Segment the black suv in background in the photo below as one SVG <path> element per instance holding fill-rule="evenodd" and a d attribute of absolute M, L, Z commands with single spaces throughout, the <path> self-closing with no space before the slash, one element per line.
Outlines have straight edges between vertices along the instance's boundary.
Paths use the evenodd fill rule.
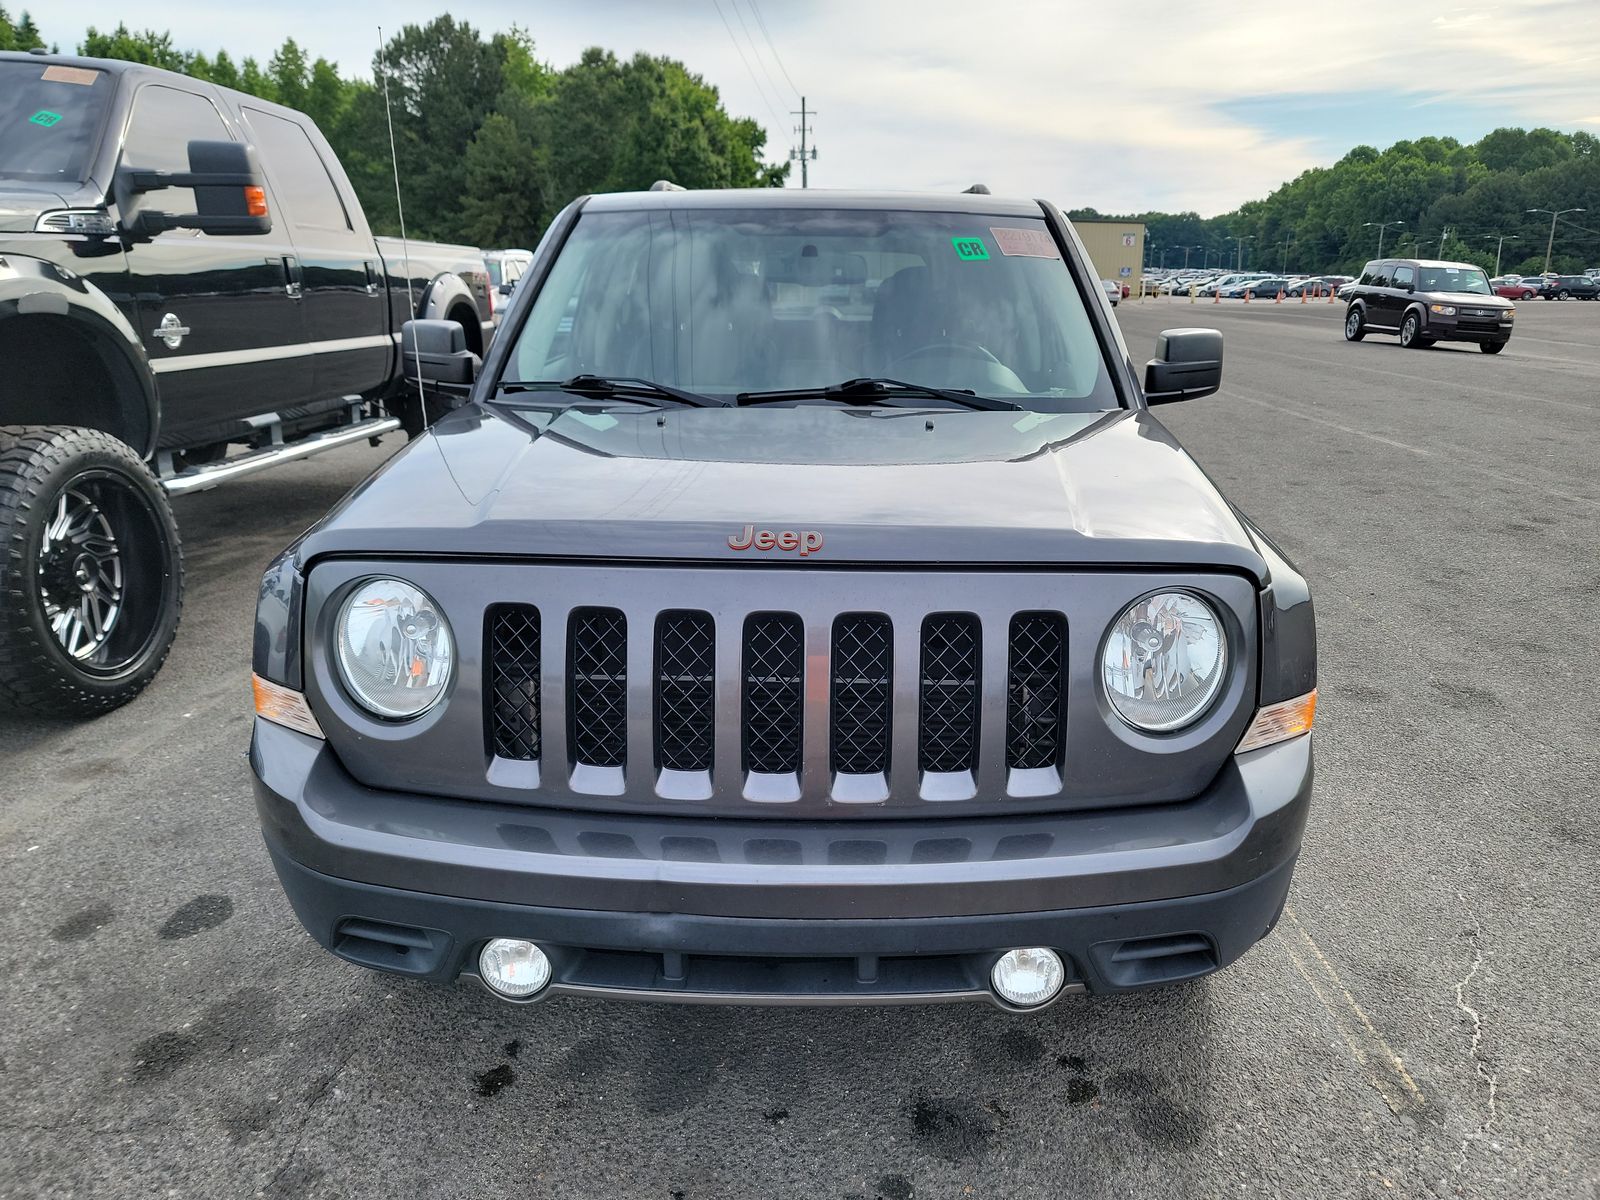
<path fill-rule="evenodd" d="M 1600 280 L 1584 275 L 1545 276 L 1536 294 L 1541 298 L 1548 300 L 1556 299 L 1565 300 L 1571 298 L 1586 300 L 1594 300 L 1600 296 Z"/>
<path fill-rule="evenodd" d="M 1497 354 L 1510 339 L 1515 313 L 1514 303 L 1494 293 L 1483 270 L 1472 264 L 1410 259 L 1391 259 L 1368 262 L 1351 292 L 1344 327 L 1345 339 L 1358 342 L 1369 332 L 1395 333 L 1405 348 L 1427 348 L 1440 341 L 1474 341 L 1484 353 Z"/>

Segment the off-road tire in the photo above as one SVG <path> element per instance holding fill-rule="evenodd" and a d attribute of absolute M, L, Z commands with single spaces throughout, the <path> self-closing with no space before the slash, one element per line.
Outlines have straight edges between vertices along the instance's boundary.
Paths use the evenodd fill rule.
<path fill-rule="evenodd" d="M 130 701 L 149 684 L 164 663 L 176 633 L 182 606 L 183 564 L 179 534 L 164 490 L 134 450 L 105 432 L 75 427 L 16 426 L 0 428 L 0 707 L 46 714 L 85 716 L 107 712 Z M 57 520 L 63 497 L 100 513 L 112 533 L 120 602 L 101 644 L 91 657 L 71 655 L 52 628 L 46 611 L 53 577 L 57 599 L 71 594 L 63 582 L 62 562 L 72 552 L 45 554 L 45 532 Z"/>

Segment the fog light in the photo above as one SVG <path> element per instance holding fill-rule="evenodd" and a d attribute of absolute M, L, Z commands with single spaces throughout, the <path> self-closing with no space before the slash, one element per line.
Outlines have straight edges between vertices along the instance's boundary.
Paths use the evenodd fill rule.
<path fill-rule="evenodd" d="M 1060 991 L 1065 981 L 1065 970 L 1060 955 L 1048 948 L 1024 948 L 1007 951 L 996 962 L 991 973 L 994 989 L 1007 1003 L 1020 1008 L 1036 1007 L 1049 1001 Z"/>
<path fill-rule="evenodd" d="M 538 946 L 526 940 L 498 938 L 490 941 L 480 955 L 480 975 L 486 985 L 499 994 L 514 999 L 528 998 L 543 989 L 551 979 L 551 965 L 547 956 Z"/>

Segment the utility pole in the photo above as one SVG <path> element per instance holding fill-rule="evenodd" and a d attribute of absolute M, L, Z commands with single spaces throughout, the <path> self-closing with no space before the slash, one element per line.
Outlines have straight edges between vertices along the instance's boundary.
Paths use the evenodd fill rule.
<path fill-rule="evenodd" d="M 1579 207 L 1562 210 L 1549 210 L 1538 208 L 1531 208 L 1526 211 L 1530 213 L 1549 213 L 1552 217 L 1544 270 L 1547 275 L 1550 271 L 1553 248 L 1553 240 L 1557 222 L 1560 217 L 1568 213 L 1581 213 L 1587 210 Z"/>
<path fill-rule="evenodd" d="M 798 151 L 790 150 L 790 161 L 798 160 L 801 166 L 802 188 L 808 188 L 808 165 L 810 161 L 815 161 L 818 156 L 815 146 L 808 147 L 808 139 L 812 132 L 809 125 L 809 118 L 817 115 L 814 110 L 808 110 L 806 98 L 802 95 L 801 100 L 802 108 L 796 113 L 791 110 L 791 115 L 799 116 L 800 124 L 795 131 L 799 133 L 800 143 Z"/>
<path fill-rule="evenodd" d="M 1488 234 L 1482 236 L 1487 240 L 1497 240 L 1497 247 L 1494 274 L 1497 278 L 1500 274 L 1501 264 L 1501 251 L 1505 240 L 1519 240 L 1519 235 L 1506 235 Z"/>
<path fill-rule="evenodd" d="M 1377 253 L 1378 258 L 1382 257 L 1383 242 L 1386 229 L 1392 225 L 1397 227 L 1405 225 L 1403 220 L 1381 222 L 1363 222 L 1363 228 L 1377 227 L 1380 229 Z"/>

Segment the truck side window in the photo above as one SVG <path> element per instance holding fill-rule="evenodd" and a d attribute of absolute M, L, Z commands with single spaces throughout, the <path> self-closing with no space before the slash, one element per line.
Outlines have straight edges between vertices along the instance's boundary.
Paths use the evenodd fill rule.
<path fill-rule="evenodd" d="M 137 95 L 123 151 L 122 165 L 143 170 L 189 171 L 188 144 L 191 140 L 232 140 L 228 129 L 211 101 L 200 95 L 160 85 L 146 85 Z M 171 188 L 147 193 L 138 199 L 138 207 L 174 213 L 194 213 L 198 208 L 192 189 Z"/>
<path fill-rule="evenodd" d="M 304 129 L 296 123 L 258 110 L 246 108 L 244 117 L 260 145 L 263 160 L 269 164 L 277 196 L 293 225 L 345 232 L 353 229 L 348 214 L 326 166 Z"/>

